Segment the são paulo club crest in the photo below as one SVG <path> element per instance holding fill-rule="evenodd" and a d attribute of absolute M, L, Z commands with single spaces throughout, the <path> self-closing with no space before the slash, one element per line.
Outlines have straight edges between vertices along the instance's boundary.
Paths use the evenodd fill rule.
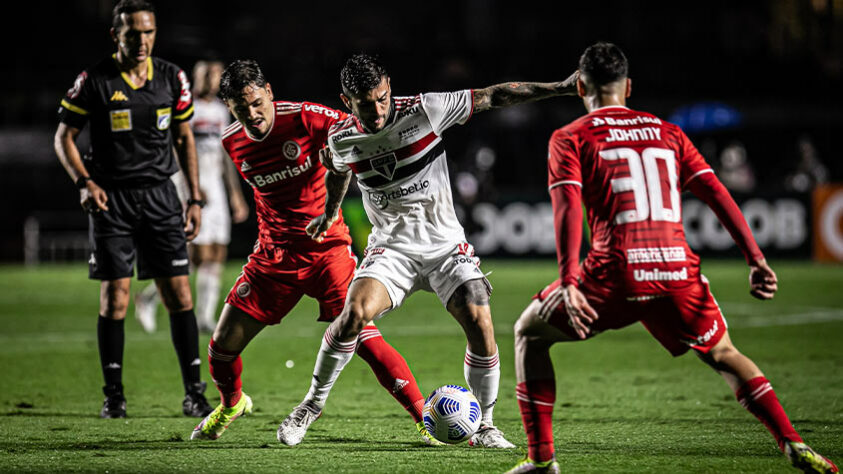
<path fill-rule="evenodd" d="M 394 153 L 390 153 L 378 157 L 372 158 L 370 162 L 373 170 L 384 177 L 391 180 L 394 174 L 395 169 L 397 165 L 397 159 Z"/>

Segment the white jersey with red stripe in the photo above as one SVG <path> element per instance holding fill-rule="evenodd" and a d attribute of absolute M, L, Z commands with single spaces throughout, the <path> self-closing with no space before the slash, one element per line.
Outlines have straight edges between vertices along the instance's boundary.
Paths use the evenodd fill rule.
<path fill-rule="evenodd" d="M 441 136 L 446 129 L 456 124 L 464 124 L 472 114 L 473 102 L 471 89 L 448 93 L 428 93 L 410 97 L 394 97 L 392 112 L 385 127 L 376 133 L 367 133 L 357 118 L 352 116 L 339 122 L 330 129 L 328 142 L 333 155 L 333 167 L 340 172 L 354 171 L 363 197 L 363 203 L 373 228 L 368 243 L 369 247 L 388 247 L 407 254 L 431 257 L 451 251 L 457 244 L 465 241 L 464 231 L 455 214 L 445 152 Z"/>

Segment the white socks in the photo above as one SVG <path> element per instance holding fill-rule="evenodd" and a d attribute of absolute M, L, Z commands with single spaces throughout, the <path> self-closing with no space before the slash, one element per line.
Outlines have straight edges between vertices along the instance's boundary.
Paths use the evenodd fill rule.
<path fill-rule="evenodd" d="M 353 358 L 357 343 L 356 339 L 349 342 L 340 342 L 334 339 L 329 327 L 325 332 L 316 361 L 310 388 L 304 400 L 309 400 L 321 408 L 325 405 L 326 400 L 331 389 L 344 367 Z"/>
<path fill-rule="evenodd" d="M 493 425 L 493 411 L 498 395 L 500 376 L 500 367 L 497 347 L 494 355 L 486 357 L 473 354 L 467 347 L 464 362 L 464 373 L 465 379 L 470 389 L 480 403 L 482 411 L 482 421 L 484 424 Z"/>
<path fill-rule="evenodd" d="M 195 312 L 200 325 L 206 328 L 214 328 L 216 325 L 216 308 L 219 300 L 220 288 L 220 281 L 223 264 L 218 262 L 203 262 L 196 270 L 196 297 Z"/>

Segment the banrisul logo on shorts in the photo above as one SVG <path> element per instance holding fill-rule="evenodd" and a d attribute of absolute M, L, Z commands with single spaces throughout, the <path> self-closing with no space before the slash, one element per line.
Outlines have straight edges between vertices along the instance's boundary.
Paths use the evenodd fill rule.
<path fill-rule="evenodd" d="M 380 191 L 370 192 L 368 194 L 369 200 L 377 207 L 381 209 L 385 209 L 390 201 L 406 197 L 429 188 L 430 184 L 430 180 L 425 180 L 416 182 L 406 187 L 398 187 L 392 190 L 384 192 Z"/>

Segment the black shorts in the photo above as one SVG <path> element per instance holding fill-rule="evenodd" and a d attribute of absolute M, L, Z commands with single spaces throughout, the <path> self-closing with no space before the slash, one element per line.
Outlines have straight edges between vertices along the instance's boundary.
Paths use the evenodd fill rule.
<path fill-rule="evenodd" d="M 159 184 L 143 188 L 107 190 L 109 210 L 89 214 L 89 241 L 91 248 L 91 255 L 89 259 L 89 279 L 112 280 L 133 276 L 133 262 L 137 256 L 138 278 L 142 280 L 146 279 L 187 275 L 189 271 L 189 264 L 184 227 L 183 209 L 173 182 L 169 179 Z"/>

